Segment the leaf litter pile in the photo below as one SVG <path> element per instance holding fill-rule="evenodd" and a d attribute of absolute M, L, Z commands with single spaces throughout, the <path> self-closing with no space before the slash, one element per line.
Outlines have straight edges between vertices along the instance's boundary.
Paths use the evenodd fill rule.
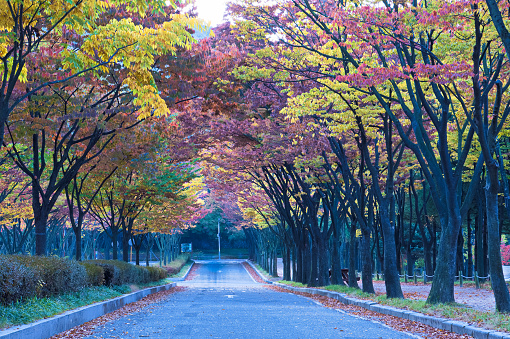
<path fill-rule="evenodd" d="M 169 290 L 159 292 L 149 295 L 138 301 L 128 304 L 117 310 L 95 319 L 54 336 L 50 339 L 77 338 L 81 338 L 92 335 L 94 330 L 99 327 L 102 326 L 108 322 L 116 320 L 129 314 L 137 312 L 148 307 L 147 312 L 159 306 L 156 303 L 164 300 L 174 293 L 183 291 L 187 288 L 179 286 L 178 287 L 174 287 Z"/>
<path fill-rule="evenodd" d="M 268 285 L 267 288 L 275 291 L 287 293 L 292 293 L 309 298 L 329 308 L 338 309 L 359 317 L 383 323 L 392 328 L 399 331 L 415 334 L 423 338 L 432 339 L 442 339 L 446 338 L 457 339 L 471 338 L 470 336 L 462 335 L 428 326 L 421 323 L 378 313 L 373 311 L 368 310 L 358 306 L 351 305 L 347 305 L 335 299 L 323 296 L 315 295 L 307 293 L 292 291 L 272 285 Z M 265 283 L 250 265 L 244 262 L 243 265 L 256 281 L 260 283 Z"/>
<path fill-rule="evenodd" d="M 203 265 L 201 264 L 194 263 L 192 267 L 188 273 L 188 274 L 184 280 L 187 281 L 192 280 L 199 275 L 197 272 L 198 268 Z"/>
<path fill-rule="evenodd" d="M 260 277 L 252 267 L 252 266 L 247 263 L 248 262 L 243 262 L 242 264 L 244 267 L 250 274 L 255 281 L 259 283 L 266 283 L 264 280 L 260 278 Z"/>

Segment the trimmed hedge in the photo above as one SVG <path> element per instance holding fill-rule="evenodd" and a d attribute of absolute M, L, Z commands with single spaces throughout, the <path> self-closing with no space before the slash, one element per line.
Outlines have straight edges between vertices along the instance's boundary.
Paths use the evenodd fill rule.
<path fill-rule="evenodd" d="M 163 268 L 136 266 L 122 261 L 112 260 L 93 260 L 82 262 L 56 257 L 12 255 L 0 255 L 0 304 L 7 305 L 34 297 L 43 297 L 77 291 L 87 286 L 105 286 L 135 284 L 143 284 L 167 278 L 167 272 Z"/>
<path fill-rule="evenodd" d="M 31 256 L 13 255 L 2 255 L 0 258 L 0 303 L 5 305 L 35 297 L 44 297 L 69 292 L 75 292 L 88 285 L 86 269 L 75 261 L 56 257 Z"/>
<path fill-rule="evenodd" d="M 36 283 L 37 281 L 35 272 L 26 266 L 13 261 L 10 257 L 2 255 L 0 257 L 0 303 L 4 305 L 8 305 L 20 300 L 25 300 L 30 298 L 36 296 Z"/>
<path fill-rule="evenodd" d="M 113 260 L 90 260 L 83 263 L 86 264 L 92 264 L 101 267 L 104 271 L 104 283 L 106 286 L 130 284 L 142 284 L 160 280 L 166 278 L 167 274 L 166 270 L 156 267 L 136 266 L 123 261 Z"/>
<path fill-rule="evenodd" d="M 105 270 L 100 266 L 89 263 L 81 263 L 84 267 L 86 270 L 88 278 L 88 283 L 92 286 L 101 286 L 105 285 Z"/>
<path fill-rule="evenodd" d="M 32 256 L 15 255 L 11 256 L 12 260 L 33 270 L 36 276 L 37 286 L 37 297 L 44 297 L 69 292 L 75 292 L 88 285 L 86 269 L 76 261 L 58 257 Z"/>

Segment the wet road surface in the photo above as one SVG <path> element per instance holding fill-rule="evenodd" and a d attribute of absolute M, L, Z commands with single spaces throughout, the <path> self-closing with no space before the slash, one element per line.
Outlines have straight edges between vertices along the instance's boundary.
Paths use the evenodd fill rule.
<path fill-rule="evenodd" d="M 168 299 L 156 305 L 107 324 L 97 330 L 90 338 L 294 338 L 386 338 L 390 339 L 409 338 L 413 336 L 398 332 L 383 325 L 349 315 L 317 304 L 312 300 L 292 294 L 275 292 L 254 281 L 241 264 L 242 261 L 223 261 L 198 261 L 198 268 L 195 272 L 193 280 L 180 282 L 179 285 L 189 287 L 183 292 L 171 295 Z"/>

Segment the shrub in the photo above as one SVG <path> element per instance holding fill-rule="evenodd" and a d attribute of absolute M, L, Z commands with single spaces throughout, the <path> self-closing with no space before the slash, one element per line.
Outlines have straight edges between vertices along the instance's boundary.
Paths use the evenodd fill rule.
<path fill-rule="evenodd" d="M 135 284 L 142 283 L 142 277 L 140 276 L 140 272 L 135 265 L 133 265 L 127 262 L 116 260 L 112 260 L 108 262 L 110 262 L 120 270 L 120 284 L 118 285 L 125 284 Z"/>
<path fill-rule="evenodd" d="M 164 266 L 164 268 L 169 276 L 175 275 L 175 274 L 179 273 L 182 266 L 180 267 Z"/>
<path fill-rule="evenodd" d="M 88 264 L 97 266 L 103 269 L 104 275 L 104 285 L 106 286 L 121 285 L 120 278 L 120 269 L 114 265 L 108 260 L 91 260 L 87 261 L 84 261 L 83 264 Z"/>
<path fill-rule="evenodd" d="M 135 266 L 129 263 L 123 261 L 115 260 L 91 260 L 86 262 L 100 266 L 104 269 L 105 273 L 105 285 L 109 286 L 113 285 L 134 284 L 143 283 L 143 273 Z"/>
<path fill-rule="evenodd" d="M 11 256 L 0 256 L 0 303 L 4 305 L 8 305 L 17 301 L 25 300 L 35 296 L 36 294 L 36 281 L 37 283 L 35 272 L 28 267 L 12 260 Z"/>
<path fill-rule="evenodd" d="M 151 281 L 150 279 L 149 272 L 145 267 L 139 266 L 135 266 L 136 270 L 137 270 L 137 274 L 139 282 L 140 283 L 147 283 Z"/>
<path fill-rule="evenodd" d="M 165 269 L 153 267 L 137 266 L 131 264 L 123 261 L 113 260 L 90 260 L 83 263 L 91 264 L 102 267 L 104 271 L 104 284 L 107 286 L 129 284 L 141 284 L 160 280 L 167 277 L 167 272 Z"/>
<path fill-rule="evenodd" d="M 190 258 L 190 254 L 180 254 L 176 259 L 169 263 L 169 265 L 165 266 L 164 267 L 164 268 L 170 276 L 175 275 L 173 274 L 178 274 L 184 265 L 188 262 Z"/>
<path fill-rule="evenodd" d="M 105 285 L 105 272 L 103 268 L 101 266 L 86 262 L 81 263 L 85 268 L 87 273 L 88 283 L 93 286 L 101 286 Z"/>
<path fill-rule="evenodd" d="M 150 281 L 159 281 L 157 280 L 165 279 L 168 275 L 167 271 L 166 270 L 162 268 L 149 266 L 150 267 L 146 267 L 146 269 L 148 272 Z"/>
<path fill-rule="evenodd" d="M 76 261 L 57 257 L 29 256 L 16 255 L 11 257 L 13 261 L 26 266 L 34 271 L 37 284 L 36 288 L 37 296 L 43 297 L 68 292 L 75 292 L 88 285 L 86 269 Z"/>

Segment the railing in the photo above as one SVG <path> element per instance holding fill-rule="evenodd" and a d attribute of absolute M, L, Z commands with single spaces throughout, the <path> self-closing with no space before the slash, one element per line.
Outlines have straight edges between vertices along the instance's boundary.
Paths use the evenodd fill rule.
<path fill-rule="evenodd" d="M 490 280 L 490 273 L 486 276 L 479 276 L 476 270 L 473 276 L 466 276 L 459 272 L 459 274 L 455 276 L 455 279 L 459 279 L 460 287 L 463 287 L 463 280 L 474 280 L 476 288 L 480 288 L 480 281 Z M 424 284 L 433 279 L 435 275 L 428 275 L 424 273 L 420 275 L 418 274 L 409 275 L 406 273 L 398 276 L 401 278 L 403 277 L 406 283 L 411 279 L 416 283 L 418 282 L 418 279 L 423 279 Z M 374 273 L 373 276 L 379 278 L 380 274 L 384 281 L 384 274 Z"/>

